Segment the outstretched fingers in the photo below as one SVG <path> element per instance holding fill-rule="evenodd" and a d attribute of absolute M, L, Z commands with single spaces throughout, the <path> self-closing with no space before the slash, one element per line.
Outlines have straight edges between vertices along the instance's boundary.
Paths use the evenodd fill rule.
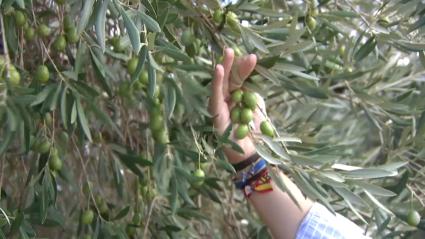
<path fill-rule="evenodd" d="M 224 89 L 226 81 L 225 78 L 225 70 L 222 64 L 218 64 L 215 69 L 214 79 L 212 83 L 212 95 L 210 99 L 209 110 L 214 118 L 214 125 L 220 134 L 224 132 L 229 123 L 229 111 L 228 106 L 225 100 Z"/>
<path fill-rule="evenodd" d="M 226 48 L 224 51 L 223 65 L 224 69 L 224 80 L 223 87 L 224 97 L 227 99 L 230 94 L 229 87 L 229 82 L 231 81 L 230 76 L 234 60 L 234 52 L 232 48 Z"/>
<path fill-rule="evenodd" d="M 236 63 L 232 73 L 232 78 L 229 84 L 229 91 L 232 91 L 241 87 L 246 79 L 247 79 L 254 69 L 256 65 L 257 61 L 257 58 L 255 54 L 249 54 L 237 60 L 237 63 Z"/>

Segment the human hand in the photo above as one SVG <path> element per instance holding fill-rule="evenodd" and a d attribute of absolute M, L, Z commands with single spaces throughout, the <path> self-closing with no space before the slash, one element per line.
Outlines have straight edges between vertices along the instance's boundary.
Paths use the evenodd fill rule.
<path fill-rule="evenodd" d="M 256 55 L 252 54 L 239 58 L 234 65 L 234 51 L 230 48 L 225 48 L 224 55 L 223 64 L 217 64 L 215 70 L 214 79 L 212 83 L 212 95 L 209 104 L 209 110 L 214 118 L 214 126 L 218 133 L 222 135 L 231 123 L 230 112 L 234 104 L 231 100 L 231 92 L 242 87 L 243 83 L 249 76 L 254 69 L 257 61 Z M 225 153 L 230 162 L 234 164 L 244 160 L 256 152 L 252 136 L 252 134 L 238 141 L 234 136 L 234 129 L 237 127 L 233 127 L 233 131 L 230 138 L 235 141 L 240 146 L 244 152 L 243 154 L 229 148 L 225 148 Z M 254 112 L 253 129 L 251 129 L 251 133 L 258 133 L 259 131 L 261 122 L 265 119 L 265 104 L 263 99 L 257 95 L 257 106 Z"/>

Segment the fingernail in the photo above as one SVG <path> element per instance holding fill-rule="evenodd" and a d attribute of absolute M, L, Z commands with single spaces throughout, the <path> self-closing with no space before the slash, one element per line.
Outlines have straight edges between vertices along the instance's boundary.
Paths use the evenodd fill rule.
<path fill-rule="evenodd" d="M 225 54 L 228 55 L 232 53 L 233 53 L 233 49 L 231 48 L 226 48 L 225 50 Z"/>

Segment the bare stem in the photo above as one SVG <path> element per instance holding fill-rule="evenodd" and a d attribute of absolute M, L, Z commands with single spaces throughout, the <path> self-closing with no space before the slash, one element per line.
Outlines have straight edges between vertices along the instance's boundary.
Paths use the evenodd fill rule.
<path fill-rule="evenodd" d="M 148 227 L 150 222 L 150 220 L 154 206 L 155 206 L 155 203 L 158 198 L 159 197 L 155 197 L 152 201 L 150 207 L 147 220 L 146 219 L 146 223 L 144 228 L 143 237 L 141 238 L 147 238 Z"/>

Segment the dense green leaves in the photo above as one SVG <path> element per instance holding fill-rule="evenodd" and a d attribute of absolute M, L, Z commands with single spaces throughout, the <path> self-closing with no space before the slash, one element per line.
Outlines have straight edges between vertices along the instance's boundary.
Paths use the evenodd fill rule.
<path fill-rule="evenodd" d="M 94 0 L 86 0 L 88 1 L 84 1 L 83 8 L 82 8 L 79 20 L 77 30 L 78 28 L 78 32 L 80 35 L 85 28 L 86 28 L 93 10 L 93 6 L 95 2 Z"/>

